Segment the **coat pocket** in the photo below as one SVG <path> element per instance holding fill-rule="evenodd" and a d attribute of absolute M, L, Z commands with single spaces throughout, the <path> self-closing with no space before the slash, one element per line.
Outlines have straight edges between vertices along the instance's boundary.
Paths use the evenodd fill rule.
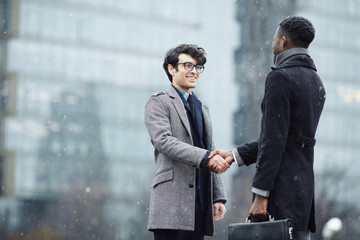
<path fill-rule="evenodd" d="M 166 169 L 158 173 L 153 180 L 151 187 L 155 187 L 159 184 L 165 182 L 173 180 L 174 175 L 174 171 L 172 167 L 171 169 Z"/>

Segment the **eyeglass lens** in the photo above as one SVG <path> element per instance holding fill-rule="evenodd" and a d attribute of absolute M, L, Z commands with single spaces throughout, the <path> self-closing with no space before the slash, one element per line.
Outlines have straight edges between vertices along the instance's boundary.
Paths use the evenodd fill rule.
<path fill-rule="evenodd" d="M 196 71 L 200 73 L 204 70 L 204 67 L 201 65 L 195 65 L 189 62 L 185 62 L 187 63 L 184 63 L 184 66 L 185 70 L 190 71 L 192 71 L 194 67 L 196 67 Z"/>

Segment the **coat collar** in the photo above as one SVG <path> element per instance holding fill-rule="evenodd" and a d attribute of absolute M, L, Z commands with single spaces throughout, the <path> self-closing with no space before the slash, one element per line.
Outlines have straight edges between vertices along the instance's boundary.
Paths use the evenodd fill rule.
<path fill-rule="evenodd" d="M 285 51 L 281 53 L 274 57 L 274 63 L 275 67 L 277 67 L 287 59 L 292 56 L 297 55 L 305 55 L 309 56 L 308 51 L 308 49 L 304 48 L 300 48 L 296 47 L 298 48 L 292 48 Z"/>
<path fill-rule="evenodd" d="M 169 85 L 171 86 L 167 89 L 166 93 L 167 92 L 171 98 L 175 98 L 174 97 L 179 95 L 177 91 L 176 91 L 174 86 L 173 85 Z M 192 94 L 194 98 L 198 101 L 200 101 L 193 91 L 191 91 L 191 96 Z M 186 100 L 185 98 L 184 100 Z"/>
<path fill-rule="evenodd" d="M 311 68 L 317 71 L 317 70 L 314 63 L 312 59 L 308 54 L 308 50 L 304 48 L 292 48 L 290 49 L 285 51 L 276 56 L 276 57 L 274 61 L 275 66 L 271 68 L 273 70 L 283 68 L 299 66 Z"/>

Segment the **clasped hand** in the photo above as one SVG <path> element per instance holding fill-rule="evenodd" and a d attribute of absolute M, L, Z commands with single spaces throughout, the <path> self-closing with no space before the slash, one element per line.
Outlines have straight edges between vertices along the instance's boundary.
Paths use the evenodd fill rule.
<path fill-rule="evenodd" d="M 211 153 L 209 157 L 208 168 L 212 171 L 216 173 L 223 173 L 229 169 L 231 165 L 234 161 L 234 158 L 232 152 L 233 151 L 216 150 L 212 152 Z"/>

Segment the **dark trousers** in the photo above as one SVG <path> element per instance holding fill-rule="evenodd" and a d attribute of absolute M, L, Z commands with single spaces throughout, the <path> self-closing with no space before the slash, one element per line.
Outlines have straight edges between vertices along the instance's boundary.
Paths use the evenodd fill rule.
<path fill-rule="evenodd" d="M 311 236 L 309 231 L 294 231 L 293 234 L 293 240 L 311 240 Z"/>
<path fill-rule="evenodd" d="M 193 231 L 178 230 L 166 229 L 157 229 L 153 231 L 154 233 L 154 240 L 203 240 L 204 238 L 204 217 L 201 211 L 201 207 L 198 198 L 196 198 L 195 211 L 195 230 Z"/>

